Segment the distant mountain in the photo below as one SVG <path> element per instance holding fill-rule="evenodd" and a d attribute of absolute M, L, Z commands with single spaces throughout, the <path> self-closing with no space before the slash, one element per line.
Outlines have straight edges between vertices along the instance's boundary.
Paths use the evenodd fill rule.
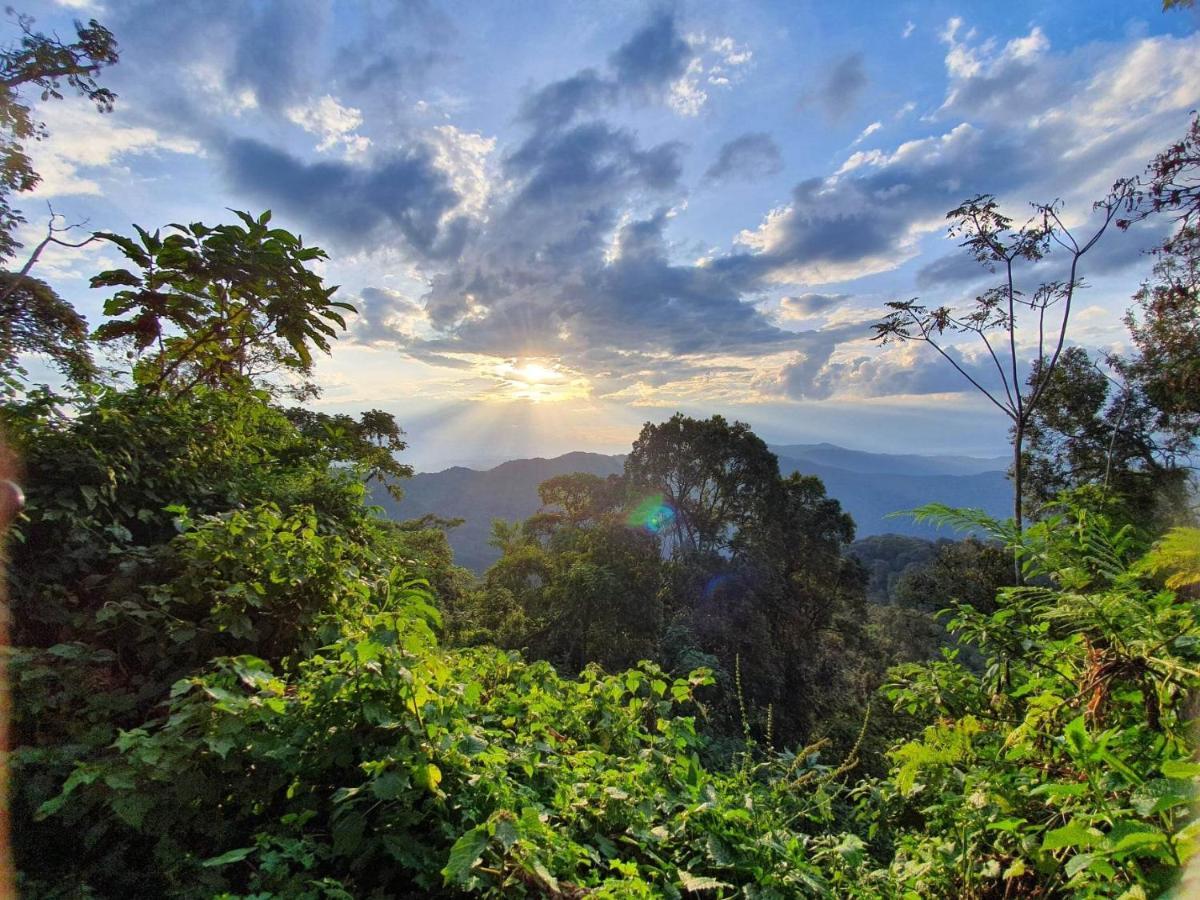
<path fill-rule="evenodd" d="M 1012 490 L 1004 473 L 1005 459 L 877 454 L 850 450 L 830 444 L 772 446 L 786 475 L 796 471 L 821 477 L 829 495 L 839 500 L 856 521 L 858 538 L 887 532 L 929 538 L 946 535 L 934 528 L 902 517 L 891 519 L 888 514 L 936 501 L 954 505 L 980 508 L 999 517 L 1007 516 Z M 398 504 L 385 494 L 374 498 L 393 518 L 408 519 L 430 514 L 466 520 L 448 534 L 458 563 L 480 573 L 497 558 L 498 552 L 487 544 L 493 519 L 518 520 L 533 514 L 540 506 L 536 487 L 545 479 L 578 471 L 603 476 L 622 472 L 624 456 L 574 452 L 549 459 L 539 458 L 508 461 L 486 471 L 457 467 L 434 473 L 420 473 L 404 483 L 405 498 Z"/>
<path fill-rule="evenodd" d="M 465 522 L 448 533 L 457 564 L 480 573 L 498 558 L 498 552 L 488 544 L 492 519 L 519 520 L 532 515 L 540 505 L 537 488 L 541 482 L 558 475 L 581 472 L 605 476 L 622 472 L 624 457 L 584 452 L 572 452 L 550 459 L 540 458 L 513 460 L 483 471 L 460 467 L 451 468 L 435 473 L 420 473 L 403 483 L 404 499 L 398 504 L 383 492 L 377 492 L 374 501 L 385 508 L 392 518 L 409 519 L 432 513 L 447 518 L 463 518 Z"/>
<path fill-rule="evenodd" d="M 987 472 L 1006 471 L 1010 461 L 1008 457 L 981 458 L 965 456 L 938 456 L 882 454 L 851 450 L 827 443 L 796 445 L 779 445 L 770 447 L 779 457 L 806 461 L 855 472 L 874 474 L 935 475 L 973 475 Z"/>

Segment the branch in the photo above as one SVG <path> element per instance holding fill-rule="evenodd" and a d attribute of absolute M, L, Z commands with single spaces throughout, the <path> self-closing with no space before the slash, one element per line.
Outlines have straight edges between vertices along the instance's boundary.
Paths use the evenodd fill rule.
<path fill-rule="evenodd" d="M 1014 411 L 1006 407 L 993 396 L 991 392 L 982 386 L 957 363 L 929 334 L 920 321 L 913 316 L 915 322 L 921 330 L 923 339 L 928 343 L 944 358 L 969 382 L 1009 418 L 1014 418 Z"/>
<path fill-rule="evenodd" d="M 22 284 L 46 247 L 52 244 L 70 248 L 79 248 L 87 245 L 98 239 L 98 235 L 94 233 L 85 240 L 77 243 L 65 241 L 54 235 L 64 233 L 79 227 L 84 223 L 62 227 L 56 227 L 54 223 L 57 216 L 51 207 L 51 213 L 47 228 L 47 234 L 37 245 L 10 285 L 0 296 L 0 303 L 6 301 Z"/>

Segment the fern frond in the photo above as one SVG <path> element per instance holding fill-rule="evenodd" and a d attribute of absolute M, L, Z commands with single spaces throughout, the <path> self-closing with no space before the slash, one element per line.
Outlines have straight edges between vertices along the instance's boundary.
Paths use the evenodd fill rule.
<path fill-rule="evenodd" d="M 1012 544 L 1016 538 L 1016 532 L 1010 521 L 1000 521 L 978 508 L 957 508 L 941 503 L 930 503 L 914 509 L 900 511 L 889 514 L 888 518 L 908 516 L 917 522 L 949 527 L 955 530 L 982 533 L 1006 544 Z"/>
<path fill-rule="evenodd" d="M 1138 564 L 1138 569 L 1152 575 L 1169 573 L 1164 583 L 1171 591 L 1200 584 L 1200 529 L 1177 527 L 1167 533 Z"/>

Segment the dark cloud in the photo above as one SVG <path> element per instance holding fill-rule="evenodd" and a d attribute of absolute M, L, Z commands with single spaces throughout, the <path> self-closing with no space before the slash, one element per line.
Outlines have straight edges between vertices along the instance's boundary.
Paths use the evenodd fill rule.
<path fill-rule="evenodd" d="M 721 148 L 716 159 L 706 172 L 705 179 L 711 183 L 734 178 L 745 178 L 749 179 L 776 174 L 782 170 L 783 163 L 779 147 L 767 133 L 753 132 L 744 134 L 724 144 Z"/>
<path fill-rule="evenodd" d="M 1128 233 L 1112 227 L 1081 261 L 1077 276 L 1086 277 L 1114 274 L 1138 267 L 1149 268 L 1148 251 L 1161 244 L 1170 230 L 1170 223 L 1150 220 L 1134 226 Z M 967 285 L 994 278 L 994 274 L 974 259 L 964 249 L 940 257 L 920 268 L 916 275 L 916 286 L 922 290 Z M 1053 253 L 1035 266 L 1017 266 L 1021 277 L 1031 282 L 1064 281 L 1069 277 L 1069 257 L 1061 252 Z"/>
<path fill-rule="evenodd" d="M 681 172 L 680 152 L 683 146 L 676 142 L 667 142 L 642 151 L 632 133 L 596 120 L 578 125 L 564 132 L 538 132 L 506 158 L 505 164 L 509 173 L 527 178 L 515 201 L 514 206 L 573 203 L 584 197 L 603 198 L 607 192 L 640 188 L 657 191 L 674 188 Z"/>
<path fill-rule="evenodd" d="M 151 83 L 155 88 L 143 94 L 168 114 L 173 102 L 195 85 L 195 78 L 182 76 L 181 63 L 197 64 L 221 79 L 220 88 L 234 94 L 249 88 L 262 108 L 275 112 L 323 84 L 324 68 L 314 64 L 314 37 L 323 33 L 333 21 L 330 0 L 262 0 L 251 5 L 234 0 L 176 0 L 168 5 L 152 0 L 117 0 L 112 6 L 110 25 L 121 41 L 122 65 L 115 67 L 111 77 L 123 94 Z"/>
<path fill-rule="evenodd" d="M 786 296 L 781 299 L 780 306 L 785 316 L 799 318 L 813 316 L 827 311 L 843 304 L 852 297 L 848 294 L 839 294 L 806 293 L 798 296 Z"/>
<path fill-rule="evenodd" d="M 916 274 L 916 286 L 922 290 L 950 285 L 956 285 L 978 281 L 991 276 L 990 272 L 964 250 L 960 250 L 941 257 L 921 267 Z"/>
<path fill-rule="evenodd" d="M 694 53 L 677 28 L 673 13 L 662 12 L 654 16 L 609 58 L 611 76 L 606 76 L 589 67 L 570 77 L 551 83 L 528 97 L 521 105 L 519 119 L 544 129 L 564 126 L 577 116 L 596 112 L 617 102 L 623 97 L 642 100 L 660 97 L 669 85 L 685 73 Z"/>
<path fill-rule="evenodd" d="M 336 51 L 334 69 L 337 82 L 359 95 L 377 86 L 383 87 L 387 96 L 396 96 L 402 89 L 422 86 L 430 70 L 450 58 L 452 47 L 458 35 L 452 18 L 428 0 L 396 0 L 383 4 L 365 3 L 355 7 L 362 20 L 357 39 L 349 40 Z"/>
<path fill-rule="evenodd" d="M 625 87 L 636 90 L 655 90 L 675 80 L 685 72 L 693 54 L 689 45 L 677 29 L 674 14 L 665 11 L 657 14 L 610 57 L 610 63 L 615 72 L 618 83 Z"/>
<path fill-rule="evenodd" d="M 367 165 L 333 161 L 306 163 L 280 150 L 253 139 L 230 140 L 223 153 L 226 175 L 238 193 L 275 208 L 351 249 L 371 248 L 383 242 L 394 243 L 398 236 L 419 256 L 435 259 L 453 257 L 461 250 L 470 229 L 469 220 L 462 216 L 446 218 L 459 203 L 459 196 L 450 185 L 445 174 L 433 165 L 431 152 L 420 144 Z"/>
<path fill-rule="evenodd" d="M 862 53 L 851 53 L 836 61 L 824 75 L 818 86 L 805 92 L 800 98 L 799 105 L 803 108 L 814 103 L 819 104 L 827 117 L 831 120 L 839 120 L 854 108 L 869 82 L 866 72 Z"/>
<path fill-rule="evenodd" d="M 596 111 L 615 102 L 619 92 L 616 82 L 604 78 L 593 69 L 586 69 L 571 77 L 552 83 L 529 97 L 522 103 L 519 118 L 525 121 L 534 123 L 541 128 L 551 128 L 566 124 L 577 115 Z"/>
<path fill-rule="evenodd" d="M 718 270 L 702 266 L 670 264 L 664 234 L 666 211 L 660 211 L 651 218 L 626 225 L 618 236 L 616 258 L 597 273 L 593 289 L 580 299 L 575 319 L 586 324 L 588 334 L 611 346 L 651 348 L 660 347 L 677 354 L 762 352 L 774 344 L 785 345 L 793 340 L 793 334 L 773 326 L 758 309 L 740 298 L 747 287 Z"/>
<path fill-rule="evenodd" d="M 916 237 L 929 221 L 936 221 L 963 199 L 964 185 L 985 185 L 999 193 L 1025 181 L 1037 168 L 1035 160 L 1000 138 L 989 137 L 968 125 L 960 125 L 945 135 L 910 142 L 891 157 L 880 157 L 832 177 L 808 179 L 795 186 L 789 206 L 774 215 L 746 242 L 755 252 L 728 256 L 718 263 L 752 275 L 787 282 L 813 284 L 837 282 L 892 268 L 916 252 Z"/>

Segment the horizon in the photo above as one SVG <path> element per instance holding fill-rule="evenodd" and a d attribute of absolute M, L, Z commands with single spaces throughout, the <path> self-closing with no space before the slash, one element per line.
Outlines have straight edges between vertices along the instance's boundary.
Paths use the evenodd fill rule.
<path fill-rule="evenodd" d="M 355 413 L 374 406 L 394 414 L 407 433 L 412 465 L 627 449 L 642 424 L 682 412 L 743 420 L 771 443 L 828 442 L 872 452 L 1000 455 L 1008 424 L 942 360 L 914 345 L 879 347 L 869 333 L 888 300 L 917 296 L 932 304 L 968 300 L 989 278 L 945 234 L 944 212 L 975 193 L 992 192 L 1018 217 L 1030 202 L 1062 198 L 1067 224 L 1086 227 L 1092 202 L 1182 134 L 1200 94 L 1196 9 L 1163 16 L 1159 3 L 1017 3 L 987 10 L 946 3 L 900 5 L 865 18 L 820 4 L 616 3 L 603 11 L 580 5 L 528 6 L 514 12 L 431 4 L 265 3 L 243 16 L 234 3 L 149 9 L 143 0 L 60 0 L 39 13 L 39 26 L 68 30 L 72 16 L 101 14 L 120 40 L 122 62 L 105 76 L 118 95 L 115 112 L 102 117 L 77 97 L 44 106 L 49 138 L 31 149 L 43 178 L 21 234 L 28 246 L 44 226 L 34 210 L 44 200 L 69 221 L 121 232 L 179 221 L 228 221 L 227 207 L 274 211 L 274 221 L 331 253 L 321 272 L 359 312 L 330 357 L 318 359 L 319 410 Z M 1165 222 L 1107 235 L 1082 265 L 1089 286 L 1073 315 L 1070 342 L 1102 354 L 1129 346 L 1121 316 L 1151 264 L 1142 252 L 1161 239 Z M 86 278 L 116 261 L 111 247 L 46 253 L 38 270 L 94 322 L 104 299 Z M 950 344 L 965 369 L 989 377 L 978 347 Z M 1053 258 L 1029 275 L 1054 275 Z"/>
<path fill-rule="evenodd" d="M 609 452 L 583 449 L 576 449 L 547 455 L 535 453 L 525 457 L 490 458 L 481 456 L 462 462 L 448 461 L 435 468 L 424 468 L 413 465 L 413 475 L 436 475 L 455 469 L 467 469 L 477 471 L 489 471 L 510 462 L 531 461 L 551 461 L 574 454 L 586 454 L 613 457 L 623 457 L 628 455 L 628 449 Z M 825 441 L 784 443 L 767 441 L 768 449 L 777 455 L 780 449 L 792 447 L 821 448 L 873 455 L 901 457 L 916 456 L 929 460 L 944 459 L 958 459 L 976 462 L 1007 462 L 1005 455 L 979 456 L 970 454 L 942 453 L 925 454 L 887 453 L 843 446 Z M 406 455 L 405 460 L 411 462 Z"/>

